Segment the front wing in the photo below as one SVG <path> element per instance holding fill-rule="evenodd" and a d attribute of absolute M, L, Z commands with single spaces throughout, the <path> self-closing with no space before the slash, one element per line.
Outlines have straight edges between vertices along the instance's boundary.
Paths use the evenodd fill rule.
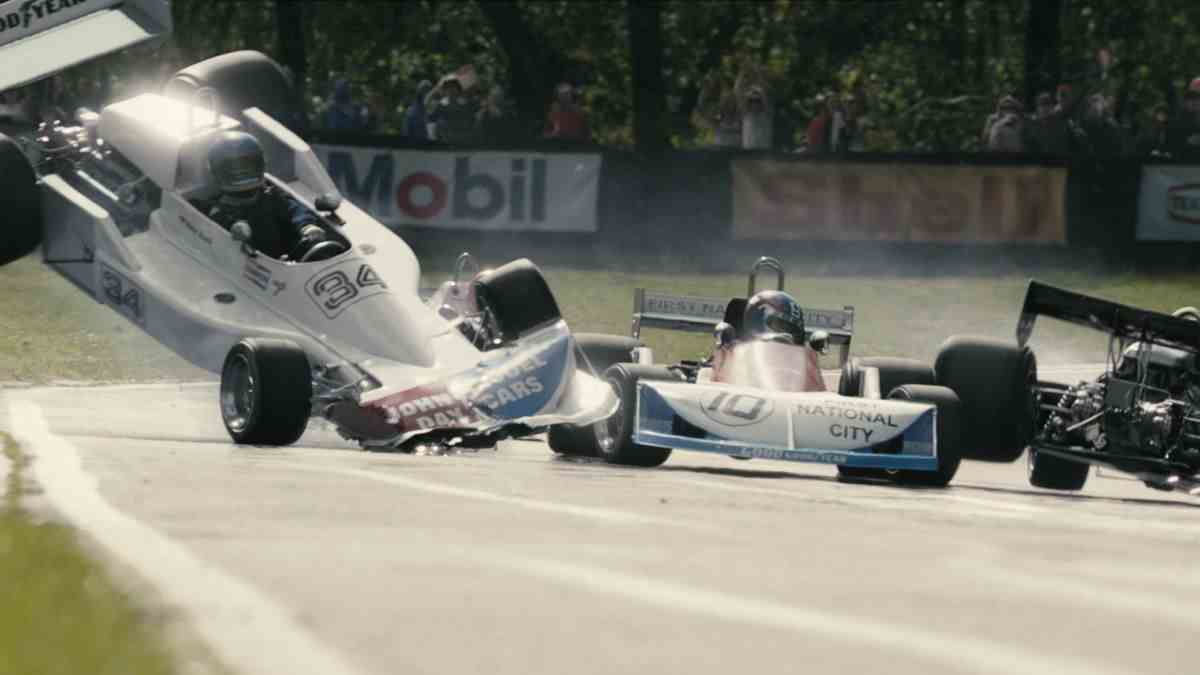
<path fill-rule="evenodd" d="M 935 406 L 907 402 L 851 398 L 827 393 L 768 392 L 718 385 L 654 382 L 639 382 L 633 440 L 638 444 L 732 456 L 892 470 L 936 471 L 938 467 Z"/>

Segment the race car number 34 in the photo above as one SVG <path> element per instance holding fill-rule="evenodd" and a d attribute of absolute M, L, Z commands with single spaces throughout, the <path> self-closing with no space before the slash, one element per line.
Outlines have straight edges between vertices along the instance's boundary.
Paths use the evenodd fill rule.
<path fill-rule="evenodd" d="M 387 286 L 369 264 L 355 262 L 349 262 L 323 270 L 309 280 L 306 284 L 308 294 L 329 319 L 335 318 L 348 306 L 358 301 L 379 293 L 388 292 Z"/>

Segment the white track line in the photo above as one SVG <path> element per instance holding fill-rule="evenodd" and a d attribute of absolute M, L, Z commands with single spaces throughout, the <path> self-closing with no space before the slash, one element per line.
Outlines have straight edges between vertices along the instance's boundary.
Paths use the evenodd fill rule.
<path fill-rule="evenodd" d="M 981 508 L 961 507 L 950 508 L 935 503 L 944 497 L 935 497 L 927 491 L 916 491 L 902 497 L 880 493 L 870 494 L 871 490 L 897 490 L 886 485 L 873 486 L 864 484 L 861 491 L 842 491 L 815 496 L 808 492 L 740 485 L 717 481 L 686 478 L 671 481 L 696 487 L 714 490 L 786 498 L 801 501 L 829 505 L 842 505 L 892 511 L 917 511 L 945 515 L 968 516 L 1001 519 L 1028 519 L 1028 515 L 1019 509 L 1009 508 L 1007 504 L 985 500 L 973 500 L 981 504 Z"/>
<path fill-rule="evenodd" d="M 727 621 L 741 626 L 790 631 L 806 637 L 813 637 L 907 653 L 924 660 L 939 662 L 961 671 L 1009 675 L 1045 673 L 1056 675 L 1091 675 L 1129 672 L 1099 663 L 1092 663 L 966 635 L 943 633 L 922 629 L 917 623 L 901 624 L 789 605 L 593 567 L 512 555 L 497 551 L 484 552 L 488 565 L 500 566 L 522 574 L 595 593 L 621 597 L 637 603 Z M 482 553 L 473 549 L 473 556 Z"/>
<path fill-rule="evenodd" d="M 68 441 L 50 432 L 38 406 L 26 400 L 11 400 L 9 405 L 10 417 L 15 436 L 34 457 L 33 472 L 51 505 L 76 527 L 97 541 L 108 553 L 127 564 L 158 588 L 170 604 L 183 609 L 202 638 L 211 646 L 222 661 L 243 675 L 258 673 L 292 673 L 346 675 L 356 672 L 338 655 L 306 631 L 284 610 L 246 583 L 195 557 L 189 550 L 109 504 L 97 490 L 95 479 L 85 473 L 78 450 Z"/>
<path fill-rule="evenodd" d="M 697 523 L 647 516 L 638 513 L 502 494 L 469 488 L 463 488 L 443 483 L 421 480 L 389 473 L 359 469 L 314 465 L 291 462 L 277 462 L 272 465 L 299 471 L 322 473 L 375 481 L 425 493 L 497 504 L 544 512 L 618 524 L 635 525 L 664 525 L 697 529 L 707 529 Z"/>

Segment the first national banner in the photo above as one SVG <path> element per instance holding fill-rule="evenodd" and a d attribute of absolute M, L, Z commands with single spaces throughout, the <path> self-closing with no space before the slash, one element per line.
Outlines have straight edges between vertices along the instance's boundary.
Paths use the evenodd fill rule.
<path fill-rule="evenodd" d="M 767 159 L 735 160 L 732 165 L 733 211 L 732 235 L 735 239 L 870 240 L 880 241 L 1065 243 L 1065 215 L 1066 169 L 1055 167 L 1027 166 L 964 166 L 952 165 L 786 161 Z"/>

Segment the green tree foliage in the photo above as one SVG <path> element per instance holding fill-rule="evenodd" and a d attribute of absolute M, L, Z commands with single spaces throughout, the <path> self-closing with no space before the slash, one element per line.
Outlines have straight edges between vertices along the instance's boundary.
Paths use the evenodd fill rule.
<path fill-rule="evenodd" d="M 818 107 L 816 95 L 828 91 L 865 97 L 872 125 L 867 148 L 882 151 L 957 151 L 978 149 L 981 123 L 1002 95 L 1015 95 L 1031 107 L 1030 95 L 1054 87 L 1058 78 L 1079 75 L 1086 83 L 1098 46 L 1110 45 L 1118 61 L 1115 80 L 1105 85 L 1119 101 L 1123 122 L 1136 126 L 1155 103 L 1172 104 L 1200 67 L 1191 56 L 1200 52 L 1200 5 L 1192 0 L 1062 0 L 1059 31 L 1042 37 L 1058 61 L 1027 79 L 1031 11 L 1054 4 L 1044 0 L 764 0 L 758 3 L 703 0 L 627 0 L 620 2 L 565 0 L 336 0 L 302 2 L 307 70 L 304 86 L 313 110 L 318 110 L 336 78 L 349 78 L 359 101 L 371 101 L 382 111 L 384 130 L 395 131 L 420 79 L 436 80 L 466 63 L 475 64 L 483 91 L 497 83 L 510 93 L 530 130 L 539 129 L 557 81 L 579 85 L 598 142 L 623 147 L 634 143 L 634 82 L 663 81 L 663 96 L 639 98 L 665 107 L 665 124 L 657 112 L 649 114 L 675 148 L 707 145 L 710 132 L 695 125 L 693 113 L 705 80 L 731 87 L 742 63 L 758 63 L 766 74 L 777 119 L 776 142 L 785 146 L 799 144 Z M 172 68 L 232 49 L 254 48 L 279 56 L 275 3 L 289 0 L 175 0 L 176 32 L 165 46 L 132 50 L 84 67 L 66 78 L 97 77 L 113 80 L 115 93 L 162 80 Z M 662 73 L 634 77 L 630 25 L 654 25 L 629 21 L 629 2 L 655 10 L 661 27 L 660 56 L 642 54 L 641 63 L 660 64 Z"/>

